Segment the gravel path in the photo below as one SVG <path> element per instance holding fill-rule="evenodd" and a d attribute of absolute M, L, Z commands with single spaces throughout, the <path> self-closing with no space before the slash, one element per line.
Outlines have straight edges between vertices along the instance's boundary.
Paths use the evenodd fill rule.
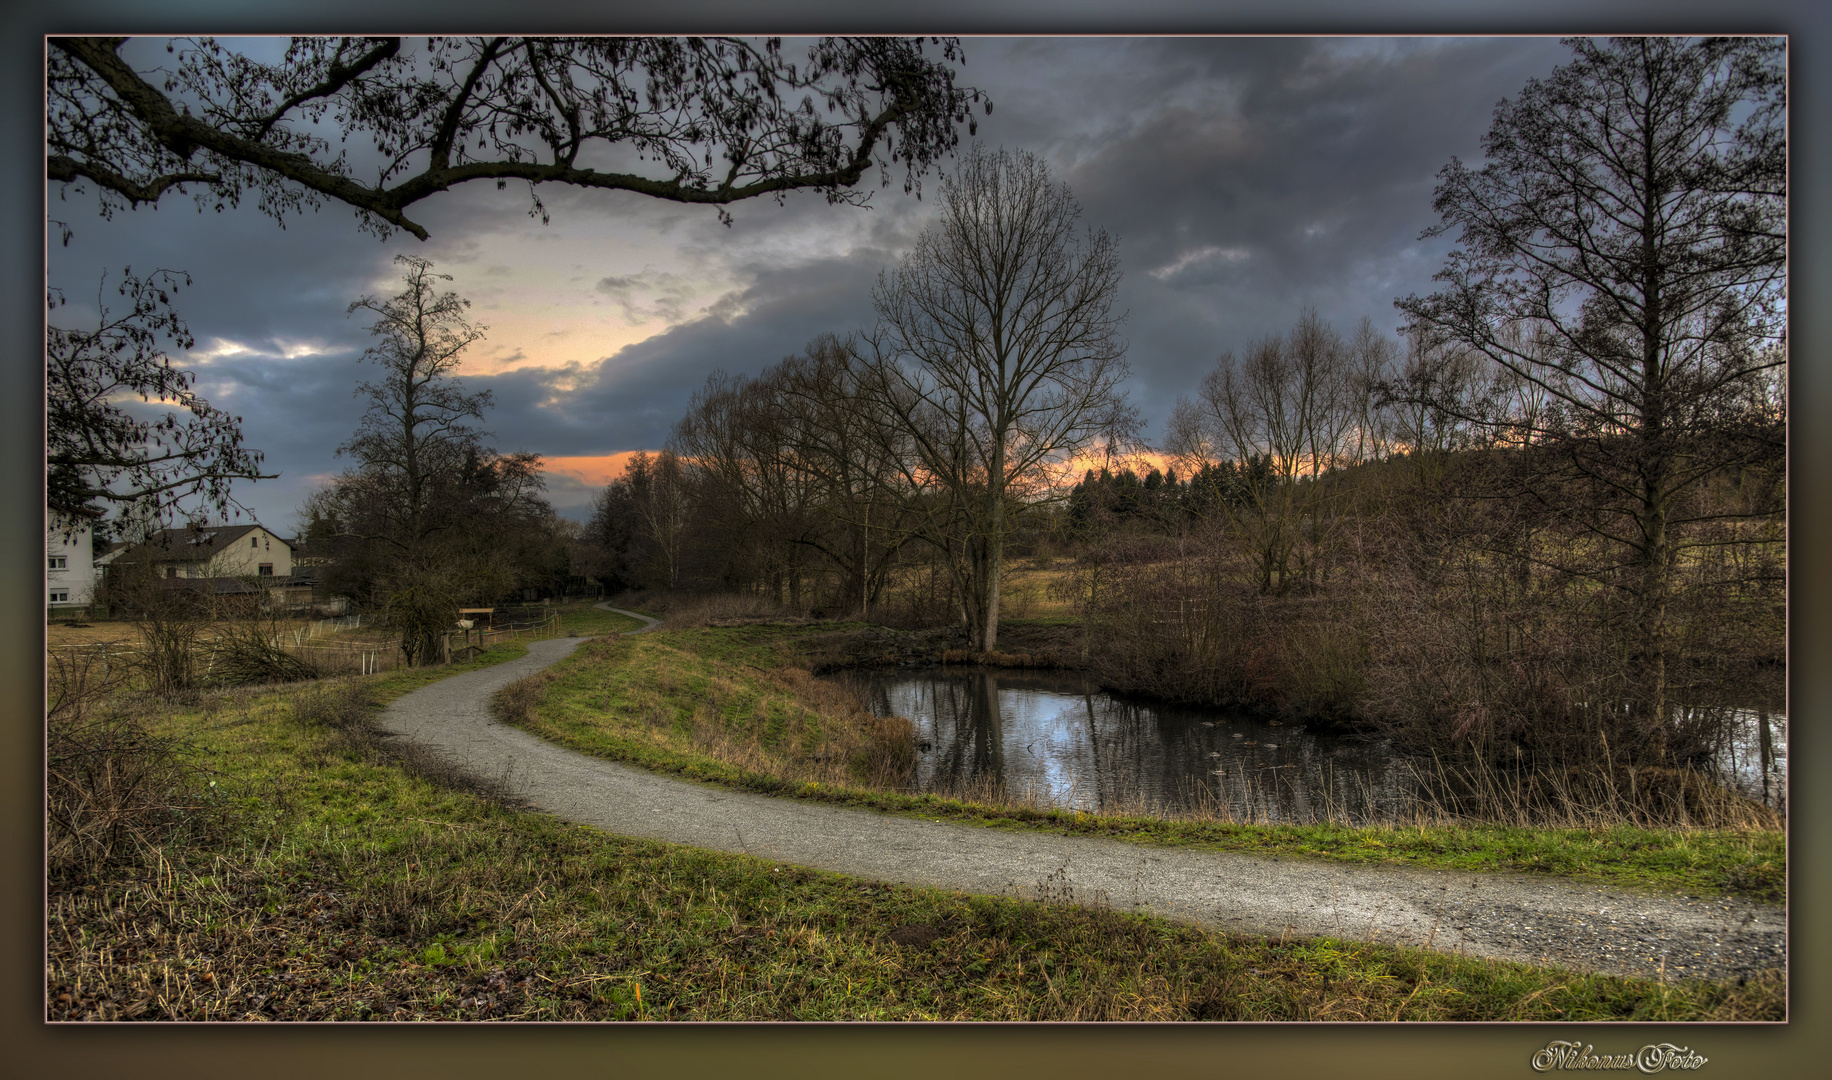
<path fill-rule="evenodd" d="M 514 793 L 558 817 L 622 834 L 739 853 L 876 880 L 979 893 L 1049 898 L 1135 910 L 1227 931 L 1273 936 L 1320 936 L 1415 945 L 1497 959 L 1545 962 L 1620 974 L 1726 977 L 1786 966 L 1786 909 L 1739 900 L 1652 896 L 1563 880 L 1422 869 L 1350 866 L 1317 861 L 1182 849 L 923 820 L 746 793 L 671 778 L 573 752 L 493 720 L 486 704 L 494 690 L 568 656 L 583 638 L 531 641 L 527 657 L 438 682 L 398 699 L 384 715 L 383 729 L 424 744 L 480 775 L 503 780 Z M 599 605 L 642 620 L 653 630 L 658 620 Z"/>

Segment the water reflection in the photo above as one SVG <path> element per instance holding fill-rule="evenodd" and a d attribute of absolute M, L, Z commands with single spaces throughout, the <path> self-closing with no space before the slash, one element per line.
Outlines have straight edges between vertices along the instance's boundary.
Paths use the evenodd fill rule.
<path fill-rule="evenodd" d="M 1762 709 L 1734 710 L 1727 736 L 1718 753 L 1720 782 L 1744 796 L 1785 810 L 1787 763 L 1787 722 L 1785 716 Z"/>
<path fill-rule="evenodd" d="M 1078 673 L 954 667 L 842 672 L 828 677 L 857 689 L 875 714 L 908 716 L 915 725 L 918 751 L 913 789 L 950 794 L 989 795 L 1093 812 L 1171 815 L 1199 811 L 1255 822 L 1358 821 L 1411 816 L 1421 794 L 1414 767 L 1384 741 L 1332 737 L 1226 710 L 1174 706 L 1118 699 Z M 1711 723 L 1730 733 L 1718 751 L 1720 781 L 1748 797 L 1783 808 L 1787 760 L 1785 717 L 1757 710 L 1737 710 L 1728 726 L 1698 709 L 1682 709 L 1677 723 Z"/>
<path fill-rule="evenodd" d="M 832 677 L 859 689 L 875 714 L 908 716 L 915 724 L 919 751 L 914 788 L 945 793 L 1002 792 L 1004 796 L 1088 811 L 1169 814 L 1203 810 L 1252 821 L 1306 821 L 1329 817 L 1359 820 L 1394 814 L 1411 804 L 1411 772 L 1380 743 L 1335 738 L 1239 714 L 1128 701 L 1113 697 L 1076 673 L 960 668 L 846 672 Z"/>

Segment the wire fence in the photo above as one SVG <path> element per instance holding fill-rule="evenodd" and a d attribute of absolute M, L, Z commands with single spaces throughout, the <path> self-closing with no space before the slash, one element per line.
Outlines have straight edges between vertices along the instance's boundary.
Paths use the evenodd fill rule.
<path fill-rule="evenodd" d="M 406 657 L 397 641 L 346 641 L 311 644 L 312 639 L 334 632 L 371 627 L 382 631 L 387 625 L 373 615 L 354 615 L 322 620 L 276 634 L 269 644 L 313 665 L 323 676 L 379 674 L 406 666 Z M 505 640 L 561 637 L 562 623 L 558 612 L 537 619 L 507 622 L 489 627 L 448 631 L 442 635 L 440 653 L 434 663 L 448 663 L 467 659 Z M 104 673 L 115 664 L 133 664 L 141 647 L 124 641 L 46 646 L 50 655 L 83 656 L 100 664 Z M 220 647 L 213 641 L 199 644 L 199 651 L 210 650 L 202 659 L 206 679 Z"/>
<path fill-rule="evenodd" d="M 306 626 L 292 629 L 277 635 L 274 644 L 279 647 L 284 644 L 282 638 L 290 636 L 296 646 L 321 635 L 351 629 L 360 629 L 366 616 L 360 614 L 315 620 Z M 367 616 L 371 626 L 376 625 L 377 619 L 373 616 Z"/>

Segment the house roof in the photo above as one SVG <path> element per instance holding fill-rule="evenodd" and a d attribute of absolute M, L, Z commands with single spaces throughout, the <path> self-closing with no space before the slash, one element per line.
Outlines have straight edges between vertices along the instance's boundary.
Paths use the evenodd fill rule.
<path fill-rule="evenodd" d="M 147 548 L 154 562 L 180 561 L 191 562 L 207 560 L 218 553 L 230 550 L 235 541 L 257 529 L 267 532 L 274 541 L 291 549 L 291 543 L 257 523 L 235 525 L 190 527 L 164 529 L 150 536 L 143 546 Z M 111 545 L 109 550 L 112 554 L 116 549 Z"/>

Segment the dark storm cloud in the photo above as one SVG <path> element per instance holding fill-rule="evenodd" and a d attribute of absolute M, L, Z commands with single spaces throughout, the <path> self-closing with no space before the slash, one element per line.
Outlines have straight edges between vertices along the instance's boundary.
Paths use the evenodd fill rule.
<path fill-rule="evenodd" d="M 214 405 L 242 418 L 245 444 L 264 453 L 264 470 L 279 473 L 278 479 L 237 486 L 237 495 L 265 523 L 283 531 L 291 528 L 292 512 L 313 486 L 309 478 L 338 469 L 332 450 L 350 435 L 361 409 L 350 393 L 363 374 L 356 360 L 372 340 L 363 319 L 346 317 L 347 306 L 374 278 L 387 274 L 392 249 L 361 233 L 335 208 L 289 221 L 286 229 L 250 208 L 199 215 L 187 201 L 173 201 L 156 210 L 144 209 L 100 221 L 82 202 L 69 212 L 74 233 L 69 246 L 55 246 L 46 254 L 50 284 L 63 287 L 70 304 L 52 315 L 55 325 L 93 326 L 98 279 L 107 272 L 101 299 L 112 307 L 123 266 L 140 275 L 162 268 L 189 272 L 194 284 L 173 296 L 173 306 L 198 341 L 192 352 L 173 351 L 174 362 L 197 374 L 196 390 Z"/>
<path fill-rule="evenodd" d="M 1556 41 L 1512 39 L 1374 42 L 1185 39 L 1113 40 L 970 41 L 969 79 L 1000 103 L 980 134 L 990 144 L 1029 148 L 1044 155 L 1083 205 L 1083 224 L 1117 234 L 1126 268 L 1122 291 L 1136 399 L 1152 422 L 1163 419 L 1177 394 L 1188 392 L 1219 353 L 1288 327 L 1304 306 L 1314 306 L 1346 331 L 1364 315 L 1390 330 L 1395 295 L 1428 289 L 1445 242 L 1421 246 L 1417 235 L 1434 221 L 1429 205 L 1436 172 L 1454 155 L 1475 156 L 1494 103 L 1562 59 Z M 859 245 L 848 257 L 802 263 L 780 284 L 765 277 L 746 297 L 746 317 L 693 321 L 624 351 L 567 402 L 567 409 L 609 419 L 622 444 L 579 453 L 656 446 L 705 375 L 716 368 L 752 371 L 798 348 L 816 332 L 864 329 L 872 321 L 868 286 L 928 220 L 937 185 L 931 179 L 925 202 L 884 199 L 862 219 L 803 196 L 782 209 L 747 207 L 736 241 L 828 228 L 857 232 Z M 597 286 L 628 304 L 655 303 L 668 282 L 614 275 Z"/>
<path fill-rule="evenodd" d="M 759 266 L 742 267 L 757 283 L 722 299 L 710 314 L 623 349 L 593 366 L 577 365 L 554 369 L 528 368 L 466 381 L 491 391 L 497 401 L 490 426 L 501 446 L 535 448 L 551 456 L 597 455 L 662 446 L 695 392 L 715 370 L 752 375 L 798 351 L 823 331 L 843 334 L 867 327 L 871 314 L 869 284 L 889 262 L 880 252 L 866 252 L 850 258 L 828 259 L 779 271 Z"/>
<path fill-rule="evenodd" d="M 1047 154 L 1082 203 L 1085 223 L 1117 234 L 1127 273 L 1122 287 L 1136 400 L 1150 420 L 1162 419 L 1177 394 L 1188 392 L 1220 353 L 1287 328 L 1307 305 L 1346 330 L 1365 315 L 1385 330 L 1398 326 L 1391 301 L 1403 293 L 1428 290 L 1448 242 L 1417 240 L 1436 221 L 1429 207 L 1436 174 L 1454 155 L 1474 159 L 1495 103 L 1561 61 L 1566 51 L 1554 41 L 1505 39 L 1405 41 L 1148 39 L 1119 42 L 1029 41 L 1011 44 L 1009 61 L 1039 75 L 998 96 L 997 118 L 1020 114 L 1000 136 Z"/>

